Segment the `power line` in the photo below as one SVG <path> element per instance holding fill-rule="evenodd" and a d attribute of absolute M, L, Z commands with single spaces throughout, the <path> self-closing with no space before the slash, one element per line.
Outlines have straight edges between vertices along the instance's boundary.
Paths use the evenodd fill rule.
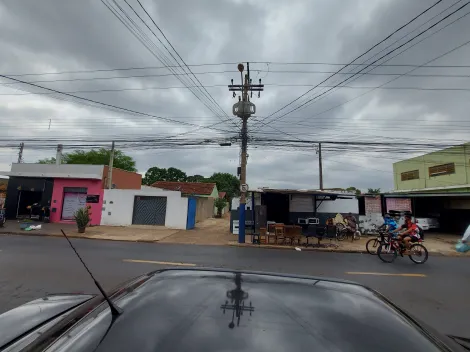
<path fill-rule="evenodd" d="M 105 103 L 90 99 L 63 92 L 53 89 L 41 86 L 14 78 L 10 77 L 0 74 L 1 78 L 9 79 L 19 83 L 21 83 L 45 90 L 76 99 L 77 99 L 81 102 L 86 102 L 125 112 L 138 115 L 145 116 L 153 117 L 160 120 L 173 123 L 195 127 L 212 129 L 215 130 L 220 130 L 215 128 L 206 126 L 201 126 L 196 124 L 179 121 L 174 120 L 167 118 L 162 117 L 155 115 L 141 112 L 121 107 L 111 104 Z"/>
<path fill-rule="evenodd" d="M 402 86 L 393 87 L 371 86 L 351 86 L 343 85 L 338 88 L 355 89 L 370 89 L 393 90 L 406 90 L 429 91 L 460 91 L 465 92 L 470 91 L 470 88 L 454 87 L 417 87 L 409 86 L 411 87 Z M 182 89 L 189 89 L 194 87 L 174 86 L 167 87 L 156 87 L 134 88 L 105 89 L 91 90 L 85 90 L 63 91 L 66 93 L 102 93 L 113 92 L 136 91 L 159 90 Z M 51 95 L 56 93 L 36 92 L 38 93 L 33 92 L 29 93 L 0 93 L 0 96 L 11 96 L 34 95 Z M 307 87 L 313 85 L 301 84 L 264 84 L 265 86 L 278 87 Z M 226 85 L 219 84 L 221 85 L 213 85 L 205 86 L 205 88 L 215 88 L 226 87 Z M 331 87 L 336 88 L 336 86 L 328 85 L 322 85 L 318 87 Z"/>
<path fill-rule="evenodd" d="M 180 67 L 177 65 L 170 65 L 166 66 L 153 66 L 131 67 L 118 68 L 100 69 L 78 70 L 72 70 L 53 72 L 25 73 L 19 73 L 12 74 L 6 73 L 4 74 L 10 77 L 39 76 L 48 75 L 79 74 L 122 71 L 143 70 L 149 70 L 175 68 Z M 284 62 L 262 61 L 254 61 L 250 60 L 249 62 L 253 64 L 287 65 L 318 65 L 341 66 L 345 66 L 349 64 L 345 63 L 317 62 Z M 186 64 L 190 67 L 223 66 L 224 65 L 235 65 L 239 62 L 227 62 L 225 63 L 212 63 L 190 64 Z M 418 64 L 381 64 L 379 65 L 370 65 L 373 67 L 418 67 Z M 470 68 L 470 65 L 431 65 L 426 68 Z M 195 72 L 195 74 L 224 73 L 238 72 L 239 71 L 227 70 L 222 71 L 206 72 Z M 368 64 L 360 63 L 353 63 L 348 66 L 368 66 Z M 319 73 L 330 73 L 330 71 L 308 71 L 306 72 Z M 252 68 L 252 71 L 268 72 L 267 70 Z M 269 72 L 278 72 L 278 70 L 270 70 Z M 301 71 L 293 71 L 296 72 L 303 72 Z"/>
<path fill-rule="evenodd" d="M 169 71 L 173 73 L 178 73 L 173 69 L 168 67 L 170 64 L 170 60 L 156 45 L 144 32 L 138 25 L 125 11 L 116 1 L 112 0 L 115 5 L 116 5 L 117 9 L 113 8 L 111 4 L 108 4 L 106 0 L 101 0 L 102 2 L 111 12 L 135 37 L 137 39 L 148 49 L 150 53 L 169 69 Z M 202 100 L 196 91 L 192 90 L 193 95 L 205 105 L 211 112 L 218 116 L 218 113 L 214 109 L 212 105 L 207 102 Z M 179 77 L 178 75 L 178 80 L 184 85 L 188 85 L 185 81 L 183 76 Z M 155 52 L 151 47 L 151 46 L 155 48 Z M 125 22 L 127 17 L 127 21 L 130 23 Z"/>
<path fill-rule="evenodd" d="M 162 53 L 160 53 L 161 57 L 155 54 L 155 52 L 143 41 L 147 40 L 158 51 L 159 51 L 158 47 L 152 41 L 140 28 L 138 25 L 115 0 L 112 0 L 115 5 L 124 15 L 131 24 L 140 32 L 140 36 L 136 34 L 135 30 L 125 22 L 125 19 L 118 17 L 118 14 L 111 10 L 111 7 L 102 0 L 102 1 L 107 7 L 131 32 L 154 56 L 172 72 L 176 74 L 174 70 L 169 68 L 171 60 Z M 190 88 L 191 93 L 207 107 L 211 111 L 223 121 L 221 122 L 229 122 L 237 128 L 238 127 L 234 122 L 208 93 L 207 90 L 203 90 L 200 86 L 197 85 L 193 78 L 188 75 L 186 76 L 176 76 L 185 86 L 189 86 L 182 77 L 189 78 L 197 88 L 195 89 Z M 186 73 L 184 69 L 173 54 L 155 33 L 140 16 L 134 8 L 125 0 L 124 1 L 139 19 L 148 29 L 161 44 L 170 55 L 182 71 L 184 73 Z M 226 119 L 222 119 L 217 111 L 218 110 L 228 118 Z"/>
<path fill-rule="evenodd" d="M 371 64 L 374 64 L 389 55 L 415 39 L 431 29 L 437 25 L 457 12 L 462 10 L 466 6 L 470 3 L 469 1 L 456 10 L 446 16 L 440 20 L 419 33 L 415 36 L 408 40 L 404 43 L 393 49 L 388 52 L 372 62 Z M 299 109 L 314 100 L 330 91 L 335 88 L 330 88 L 330 89 L 311 98 L 297 107 L 280 116 L 276 118 L 276 120 L 281 118 Z M 317 85 L 301 96 L 285 106 L 274 113 L 267 116 L 270 117 L 281 110 L 290 105 L 294 102 L 298 100 L 317 87 Z M 366 66 L 352 76 L 344 80 L 335 86 L 337 87 L 346 82 L 355 76 L 359 74 L 370 66 Z M 333 74 L 319 84 L 322 84 L 334 75 Z"/>
<path fill-rule="evenodd" d="M 306 95 L 313 90 L 319 85 L 323 84 L 335 75 L 341 72 L 345 68 L 370 52 L 402 29 L 404 28 L 421 16 L 439 4 L 443 0 L 439 0 L 409 21 L 391 33 L 386 37 L 374 45 L 366 51 L 352 60 L 350 63 L 341 68 L 337 71 L 322 81 L 316 86 L 312 88 L 297 98 L 293 100 L 279 109 L 269 115 L 268 118 L 274 115 L 278 112 L 282 110 L 291 105 Z"/>
<path fill-rule="evenodd" d="M 46 83 L 69 82 L 81 82 L 105 80 L 141 78 L 167 77 L 176 76 L 188 76 L 188 73 L 169 73 L 167 74 L 155 74 L 133 75 L 122 76 L 102 77 L 69 78 L 65 79 L 43 80 L 27 81 L 30 83 Z M 470 73 L 468 74 L 423 74 L 405 75 L 410 77 L 447 78 L 470 78 Z M 334 73 L 334 71 L 309 71 L 287 70 L 280 71 L 274 70 L 270 70 L 269 73 L 309 74 L 317 74 Z M 219 74 L 224 73 L 238 73 L 238 71 L 232 70 L 225 70 L 223 71 L 215 71 L 195 72 L 191 75 Z M 387 76 L 398 76 L 403 73 L 373 73 L 365 72 L 360 75 Z M 327 85 L 302 84 L 297 86 L 332 87 Z M 337 75 L 354 75 L 357 73 L 347 72 L 342 72 Z M 16 84 L 18 83 L 1 83 L 0 86 L 7 86 Z M 193 86 L 189 86 L 188 88 L 195 88 L 200 86 L 198 84 Z M 251 70 L 253 71 L 268 72 L 267 70 Z M 14 74 L 8 77 L 16 77 Z M 416 65 L 413 67 L 422 67 Z M 20 77 L 24 75 L 16 75 Z M 227 85 L 219 85 L 224 87 Z M 293 85 L 285 85 L 289 87 Z"/>

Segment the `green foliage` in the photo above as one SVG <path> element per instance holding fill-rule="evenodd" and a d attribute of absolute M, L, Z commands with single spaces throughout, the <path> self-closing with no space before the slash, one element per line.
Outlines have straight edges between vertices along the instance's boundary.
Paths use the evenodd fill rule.
<path fill-rule="evenodd" d="M 99 150 L 93 149 L 89 151 L 78 150 L 68 153 L 63 154 L 61 163 L 65 164 L 79 164 L 102 165 L 108 165 L 109 163 L 111 151 L 104 148 L 97 149 Z M 131 157 L 119 150 L 115 150 L 114 154 L 113 167 L 133 172 L 137 172 L 135 160 Z M 56 160 L 55 158 L 47 158 L 37 161 L 41 164 L 55 164 Z"/>
<path fill-rule="evenodd" d="M 206 182 L 211 182 L 216 183 L 219 192 L 226 192 L 229 199 L 231 199 L 239 195 L 240 184 L 239 179 L 235 176 L 229 173 L 215 173 L 208 178 Z"/>
<path fill-rule="evenodd" d="M 74 215 L 74 219 L 79 229 L 87 227 L 91 219 L 90 220 L 90 215 L 91 215 L 89 211 L 91 207 L 90 206 L 86 206 L 77 210 Z"/>
<path fill-rule="evenodd" d="M 158 181 L 187 182 L 199 182 L 216 183 L 219 192 L 226 192 L 230 199 L 239 195 L 239 190 L 240 184 L 237 177 L 228 173 L 215 173 L 207 179 L 201 175 L 186 176 L 186 173 L 179 169 L 172 167 L 167 169 L 161 168 L 155 166 L 147 170 L 147 171 L 143 179 L 143 185 L 151 185 Z"/>
<path fill-rule="evenodd" d="M 346 191 L 353 193 L 357 194 L 355 195 L 359 195 L 361 194 L 361 190 L 356 188 L 356 187 L 351 186 L 351 187 L 346 188 Z"/>
<path fill-rule="evenodd" d="M 192 176 L 188 176 L 187 178 L 187 182 L 206 182 L 206 180 L 204 176 L 198 175 L 194 175 Z"/>
<path fill-rule="evenodd" d="M 142 183 L 145 185 L 151 185 L 156 182 L 159 181 L 185 182 L 186 182 L 188 178 L 185 172 L 179 169 L 172 167 L 168 168 L 168 169 L 156 167 L 151 167 L 153 168 L 148 169 L 143 179 Z"/>
<path fill-rule="evenodd" d="M 371 188 L 368 188 L 367 193 L 370 194 L 380 194 L 381 190 L 380 188 L 375 189 Z"/>
<path fill-rule="evenodd" d="M 179 182 L 185 182 L 187 181 L 187 177 L 186 173 L 179 169 L 172 167 L 171 167 L 167 169 L 167 177 L 166 181 Z"/>
<path fill-rule="evenodd" d="M 217 209 L 217 213 L 219 217 L 222 215 L 222 211 L 226 206 L 229 203 L 223 198 L 218 198 L 214 201 L 214 205 Z"/>
<path fill-rule="evenodd" d="M 53 158 L 47 158 L 39 160 L 38 161 L 37 163 L 42 164 L 55 164 L 56 162 L 56 158 L 52 157 Z"/>

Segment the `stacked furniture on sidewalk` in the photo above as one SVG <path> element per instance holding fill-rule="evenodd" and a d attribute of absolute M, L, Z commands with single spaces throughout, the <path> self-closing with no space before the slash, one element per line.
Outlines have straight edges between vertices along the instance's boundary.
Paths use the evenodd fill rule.
<path fill-rule="evenodd" d="M 319 225 L 319 218 L 310 218 L 308 219 L 299 219 L 299 225 L 288 225 L 271 221 L 267 222 L 266 227 L 260 227 L 259 231 L 259 235 L 253 237 L 253 243 L 272 245 L 301 245 L 315 247 L 338 247 L 338 245 L 332 243 L 332 239 L 336 239 L 337 230 L 335 225 L 329 224 Z M 324 239 L 329 239 L 330 243 L 328 244 L 320 243 Z M 312 237 L 317 239 L 317 243 L 310 243 Z"/>

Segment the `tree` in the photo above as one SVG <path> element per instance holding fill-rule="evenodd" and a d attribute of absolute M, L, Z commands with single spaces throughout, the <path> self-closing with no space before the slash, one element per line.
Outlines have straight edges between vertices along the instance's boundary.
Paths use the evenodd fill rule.
<path fill-rule="evenodd" d="M 171 167 L 167 169 L 167 177 L 166 181 L 179 182 L 186 182 L 187 180 L 187 176 L 185 172 L 179 169 L 172 167 Z"/>
<path fill-rule="evenodd" d="M 239 195 L 240 191 L 240 184 L 239 179 L 235 176 L 229 173 L 215 173 L 207 179 L 206 182 L 211 182 L 216 183 L 219 192 L 226 192 L 229 199 Z"/>
<path fill-rule="evenodd" d="M 158 181 L 184 182 L 186 182 L 188 178 L 185 172 L 177 168 L 171 167 L 167 169 L 161 168 L 155 166 L 147 170 L 143 179 L 142 183 L 145 185 L 151 185 Z"/>
<path fill-rule="evenodd" d="M 369 187 L 367 193 L 370 194 L 380 194 L 381 189 L 379 188 L 376 189 L 370 188 Z"/>
<path fill-rule="evenodd" d="M 37 163 L 42 164 L 55 164 L 56 162 L 56 158 L 52 157 L 53 158 L 47 158 L 39 160 L 38 161 Z"/>
<path fill-rule="evenodd" d="M 347 191 L 351 193 L 356 193 L 354 194 L 359 195 L 361 194 L 361 190 L 356 188 L 356 187 L 351 186 L 351 187 L 346 188 L 346 192 Z"/>
<path fill-rule="evenodd" d="M 204 176 L 200 175 L 195 175 L 191 176 L 188 176 L 187 178 L 187 182 L 206 182 L 206 180 Z"/>
<path fill-rule="evenodd" d="M 163 181 L 167 179 L 167 170 L 164 168 L 155 167 L 151 167 L 146 172 L 142 182 L 145 185 L 151 185 L 157 181 Z"/>
<path fill-rule="evenodd" d="M 222 216 L 222 211 L 226 206 L 228 203 L 226 199 L 222 198 L 217 198 L 214 203 L 214 205 L 217 209 L 217 216 L 220 217 Z"/>
<path fill-rule="evenodd" d="M 78 164 L 101 165 L 109 165 L 111 151 L 104 148 L 97 149 L 99 150 L 93 149 L 89 151 L 79 150 L 63 154 L 61 163 L 66 164 Z M 115 150 L 114 154 L 113 167 L 133 172 L 137 172 L 135 160 L 131 157 L 119 150 Z M 52 164 L 56 162 L 56 158 L 48 158 L 37 161 L 41 164 Z"/>

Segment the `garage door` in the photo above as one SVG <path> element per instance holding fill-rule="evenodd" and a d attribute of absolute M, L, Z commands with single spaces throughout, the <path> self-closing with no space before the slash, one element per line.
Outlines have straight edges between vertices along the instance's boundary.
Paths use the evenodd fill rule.
<path fill-rule="evenodd" d="M 133 217 L 132 224 L 145 225 L 165 225 L 165 221 L 167 201 L 167 197 L 137 196 L 136 196 L 134 200 L 134 204 Z"/>

